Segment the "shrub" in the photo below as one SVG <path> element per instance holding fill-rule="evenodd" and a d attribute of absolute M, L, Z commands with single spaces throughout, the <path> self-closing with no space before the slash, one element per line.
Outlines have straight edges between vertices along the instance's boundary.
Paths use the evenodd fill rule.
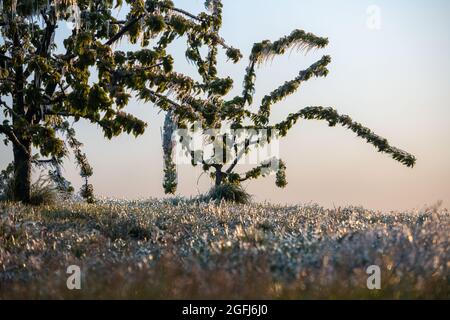
<path fill-rule="evenodd" d="M 59 194 L 58 191 L 51 181 L 47 178 L 40 176 L 37 181 L 32 184 L 31 187 L 30 204 L 35 206 L 52 204 L 56 202 Z"/>
<path fill-rule="evenodd" d="M 13 198 L 13 182 L 14 168 L 12 164 L 9 164 L 5 169 L 0 172 L 0 201 L 5 201 L 12 200 Z"/>
<path fill-rule="evenodd" d="M 250 202 L 251 196 L 241 185 L 237 184 L 226 183 L 221 185 L 213 187 L 206 196 L 206 200 L 210 201 L 214 201 L 221 202 L 219 201 L 233 202 L 241 204 L 246 204 Z"/>
<path fill-rule="evenodd" d="M 55 203 L 59 199 L 66 199 L 71 196 L 70 190 L 66 192 L 60 190 L 50 176 L 46 175 L 47 176 L 40 175 L 39 177 L 31 186 L 30 204 L 35 206 Z M 13 191 L 14 181 L 14 168 L 11 163 L 7 168 L 0 173 L 0 201 L 14 201 L 14 195 Z"/>

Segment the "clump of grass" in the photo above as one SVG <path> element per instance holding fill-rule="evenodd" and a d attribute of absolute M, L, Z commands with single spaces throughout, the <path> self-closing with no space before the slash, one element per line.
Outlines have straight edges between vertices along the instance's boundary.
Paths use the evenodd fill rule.
<path fill-rule="evenodd" d="M 30 204 L 36 206 L 54 204 L 58 199 L 63 200 L 70 197 L 70 192 L 66 192 L 59 190 L 53 181 L 47 176 L 40 175 L 31 185 L 30 196 Z M 0 201 L 14 201 L 14 175 L 13 166 L 10 165 L 0 173 Z"/>
<path fill-rule="evenodd" d="M 30 204 L 36 206 L 53 204 L 57 201 L 58 197 L 58 191 L 52 183 L 47 179 L 40 176 L 32 185 L 31 187 Z"/>
<path fill-rule="evenodd" d="M 13 185 L 14 181 L 13 177 L 14 171 L 14 167 L 10 163 L 5 169 L 0 172 L 0 201 L 11 201 L 13 198 Z"/>
<path fill-rule="evenodd" d="M 205 197 L 204 200 L 209 201 L 221 202 L 222 201 L 229 202 L 233 202 L 239 204 L 248 204 L 251 200 L 251 196 L 241 185 L 237 184 L 226 183 L 219 186 L 214 186 Z"/>

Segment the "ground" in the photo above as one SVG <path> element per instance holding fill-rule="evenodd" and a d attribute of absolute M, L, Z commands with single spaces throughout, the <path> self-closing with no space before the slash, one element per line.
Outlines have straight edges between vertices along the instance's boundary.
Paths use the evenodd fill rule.
<path fill-rule="evenodd" d="M 0 299 L 17 298 L 95 298 L 168 299 L 172 298 L 209 299 L 227 298 L 264 299 L 340 299 L 357 298 L 410 299 L 450 298 L 450 215 L 446 209 L 430 208 L 414 212 L 376 212 L 357 207 L 328 209 L 317 206 L 278 206 L 267 204 L 236 205 L 195 203 L 191 201 L 173 200 L 125 201 L 105 200 L 93 205 L 70 202 L 48 206 L 32 207 L 0 202 Z M 81 290 L 68 290 L 66 283 L 69 276 L 66 272 L 69 265 L 78 265 L 82 270 Z M 381 290 L 367 289 L 367 268 L 372 265 L 381 267 Z"/>

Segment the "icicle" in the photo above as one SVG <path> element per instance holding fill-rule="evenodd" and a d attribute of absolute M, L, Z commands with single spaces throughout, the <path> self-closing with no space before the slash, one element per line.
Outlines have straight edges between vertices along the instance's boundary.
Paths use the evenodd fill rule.
<path fill-rule="evenodd" d="M 109 20 L 107 21 L 106 22 L 106 35 L 109 39 L 110 29 L 110 24 Z"/>
<path fill-rule="evenodd" d="M 48 46 L 48 50 L 49 50 L 47 54 L 50 54 L 52 46 L 54 42 L 55 37 L 55 33 L 54 31 L 51 35 L 50 41 L 50 45 Z"/>
<path fill-rule="evenodd" d="M 143 30 L 145 30 L 145 17 L 142 17 L 140 20 L 140 40 L 143 41 L 145 37 L 144 34 Z"/>
<path fill-rule="evenodd" d="M 75 27 L 77 34 L 79 30 L 80 30 L 81 26 L 81 15 L 80 10 L 76 3 L 72 5 L 74 17 L 75 23 Z"/>
<path fill-rule="evenodd" d="M 214 1 L 209 0 L 209 1 L 206 2 L 206 8 L 209 12 L 213 12 L 214 10 Z"/>
<path fill-rule="evenodd" d="M 173 135 L 176 128 L 174 118 L 172 111 L 168 111 L 166 115 L 164 125 L 162 136 L 163 143 L 164 161 L 164 179 L 163 184 L 166 194 L 173 194 L 176 192 L 177 184 L 177 172 L 175 163 L 173 161 L 173 152 L 175 146 L 173 140 Z"/>
<path fill-rule="evenodd" d="M 17 4 L 17 0 L 12 0 L 11 5 L 11 18 L 13 19 L 16 15 Z"/>
<path fill-rule="evenodd" d="M 58 4 L 58 0 L 56 0 L 55 3 L 55 12 L 56 20 L 60 19 L 59 18 L 59 13 Z"/>

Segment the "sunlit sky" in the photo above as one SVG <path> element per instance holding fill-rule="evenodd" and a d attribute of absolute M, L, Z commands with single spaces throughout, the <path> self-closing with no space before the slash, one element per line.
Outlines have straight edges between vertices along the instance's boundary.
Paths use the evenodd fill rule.
<path fill-rule="evenodd" d="M 318 203 L 326 207 L 356 205 L 374 209 L 390 210 L 422 208 L 442 200 L 447 208 L 450 204 L 450 81 L 450 2 L 445 0 L 348 1 L 318 0 L 224 0 L 224 24 L 221 34 L 229 44 L 240 48 L 247 58 L 253 43 L 266 39 L 275 40 L 297 28 L 330 38 L 330 45 L 325 49 L 305 54 L 293 52 L 259 68 L 257 74 L 255 108 L 263 95 L 271 91 L 326 54 L 333 56 L 329 77 L 311 80 L 303 86 L 299 92 L 273 107 L 272 121 L 280 121 L 287 115 L 304 107 L 314 105 L 330 106 L 371 128 L 376 133 L 387 138 L 394 145 L 416 155 L 418 162 L 414 169 L 404 167 L 343 128 L 329 128 L 326 123 L 315 121 L 300 121 L 282 142 L 280 148 L 281 156 L 287 164 L 288 187 L 284 189 L 276 189 L 273 176 L 244 184 L 246 188 L 253 195 L 255 200 L 279 203 Z M 75 124 L 79 137 L 94 168 L 94 175 L 91 180 L 98 195 L 133 199 L 165 196 L 162 187 L 162 166 L 161 129 L 164 117 L 154 106 L 134 100 L 127 109 L 150 124 L 146 134 L 138 138 L 122 136 L 107 142 L 99 129 L 82 122 Z M 207 191 L 212 183 L 206 175 L 199 178 L 201 171 L 187 165 L 179 166 L 179 195 L 190 196 Z M 230 75 L 236 82 L 232 95 L 240 92 L 247 59 L 235 65 L 228 63 L 222 55 L 219 74 Z M 172 47 L 178 71 L 193 75 L 196 69 L 185 60 L 183 40 Z M 377 5 L 381 11 L 380 30 L 369 29 L 367 7 Z M 69 159 L 64 166 L 66 175 L 77 188 L 82 184 L 77 169 Z M 203 9 L 203 0 L 177 0 L 177 5 L 194 13 Z M 12 158 L 11 150 L 1 146 L 0 164 L 3 168 Z"/>

